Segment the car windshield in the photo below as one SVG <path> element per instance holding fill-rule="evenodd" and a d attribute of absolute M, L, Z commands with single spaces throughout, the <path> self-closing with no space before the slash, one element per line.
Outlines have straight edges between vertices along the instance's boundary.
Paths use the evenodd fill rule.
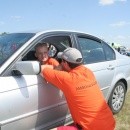
<path fill-rule="evenodd" d="M 8 34 L 0 35 L 0 66 L 12 55 L 25 43 L 36 34 L 32 33 L 11 33 L 13 34 Z"/>

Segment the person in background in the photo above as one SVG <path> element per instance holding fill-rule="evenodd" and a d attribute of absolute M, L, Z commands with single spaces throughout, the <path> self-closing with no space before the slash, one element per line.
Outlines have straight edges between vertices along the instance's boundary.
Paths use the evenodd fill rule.
<path fill-rule="evenodd" d="M 112 43 L 112 47 L 114 48 L 114 43 Z"/>
<path fill-rule="evenodd" d="M 45 79 L 52 84 L 58 88 L 62 90 L 66 98 L 70 112 L 72 116 L 74 122 L 73 125 L 67 126 L 60 126 L 57 128 L 52 129 L 55 130 L 114 130 L 115 126 L 115 121 L 112 113 L 107 103 L 106 102 L 102 93 L 99 86 L 93 73 L 91 70 L 82 65 L 82 61 L 83 61 L 80 51 L 74 48 L 67 48 L 64 52 L 59 54 L 58 56 L 62 58 L 62 63 L 61 63 L 63 70 L 57 70 L 53 69 L 53 66 L 49 67 L 44 65 L 41 67 L 41 71 L 44 76 Z"/>
<path fill-rule="evenodd" d="M 49 65 L 58 66 L 59 64 L 59 63 L 56 59 L 49 57 L 48 53 L 49 55 L 48 48 L 48 43 L 38 43 L 35 47 L 35 56 L 41 64 L 42 65 Z"/>
<path fill-rule="evenodd" d="M 120 48 L 119 46 L 117 49 L 117 50 L 120 54 L 121 53 Z"/>

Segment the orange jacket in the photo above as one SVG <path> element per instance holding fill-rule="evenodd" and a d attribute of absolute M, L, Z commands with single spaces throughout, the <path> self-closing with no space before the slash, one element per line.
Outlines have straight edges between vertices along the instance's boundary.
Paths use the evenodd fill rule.
<path fill-rule="evenodd" d="M 48 58 L 48 60 L 43 64 L 49 65 L 58 66 L 59 64 L 59 63 L 56 59 L 52 58 Z"/>
<path fill-rule="evenodd" d="M 72 117 L 75 123 L 77 123 L 82 126 L 83 130 L 114 130 L 115 125 L 115 121 L 113 117 L 113 115 L 107 104 L 99 87 L 96 81 L 95 77 L 92 72 L 87 68 L 81 65 L 82 66 L 77 67 L 69 72 L 54 70 L 49 68 L 45 68 L 43 71 L 44 78 L 49 82 L 56 86 L 57 87 L 62 90 L 66 98 Z"/>

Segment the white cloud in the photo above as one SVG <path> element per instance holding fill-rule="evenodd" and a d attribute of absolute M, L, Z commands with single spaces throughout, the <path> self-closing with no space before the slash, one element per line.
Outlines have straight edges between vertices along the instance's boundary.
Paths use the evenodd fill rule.
<path fill-rule="evenodd" d="M 11 16 L 11 20 L 12 19 L 19 21 L 24 18 L 21 16 Z"/>
<path fill-rule="evenodd" d="M 119 2 L 126 2 L 128 0 L 99 0 L 99 4 L 102 5 L 109 5 L 113 4 L 118 1 Z"/>
<path fill-rule="evenodd" d="M 115 0 L 117 1 L 126 2 L 128 0 Z"/>
<path fill-rule="evenodd" d="M 121 35 L 119 35 L 114 38 L 117 39 L 121 40 L 126 39 L 126 37 Z"/>
<path fill-rule="evenodd" d="M 122 27 L 128 25 L 130 25 L 130 22 L 122 21 L 120 21 L 117 23 L 110 24 L 110 26 L 115 27 Z"/>
<path fill-rule="evenodd" d="M 99 4 L 104 5 L 109 5 L 114 3 L 114 0 L 100 0 L 99 3 Z"/>

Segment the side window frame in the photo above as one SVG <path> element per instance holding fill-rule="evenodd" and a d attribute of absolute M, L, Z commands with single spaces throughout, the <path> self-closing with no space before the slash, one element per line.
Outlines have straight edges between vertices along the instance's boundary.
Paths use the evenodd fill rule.
<path fill-rule="evenodd" d="M 38 39 L 34 45 L 33 43 L 33 49 L 31 46 L 31 51 L 30 49 L 23 58 L 22 57 L 22 59 L 29 60 L 30 59 L 25 58 L 24 57 L 27 57 L 25 56 L 28 55 L 29 52 L 32 52 L 31 55 L 33 55 L 33 57 L 34 57 L 34 54 L 32 53 L 35 53 L 35 49 L 34 49 L 37 43 L 41 42 L 45 42 L 49 43 L 49 53 L 50 57 L 56 57 L 57 54 L 60 50 L 59 48 L 61 47 L 58 48 L 58 44 L 56 47 L 56 42 L 59 41 L 60 43 L 60 40 L 56 40 L 56 37 L 60 39 L 61 39 L 62 42 L 62 36 L 63 38 L 63 39 L 67 39 L 69 43 L 68 43 L 68 48 L 69 46 L 72 47 L 71 35 L 69 34 L 50 34 L 48 35 L 42 35 L 44 36 L 39 39 L 39 41 Z M 63 44 L 63 48 L 61 50 L 62 52 L 67 46 L 64 46 Z M 33 58 L 31 59 L 30 60 L 38 60 L 35 58 Z M 54 53 L 56 54 L 51 54 Z M 53 50 L 54 49 L 56 50 Z"/>
<path fill-rule="evenodd" d="M 116 58 L 115 52 L 114 51 L 106 42 L 102 41 L 103 48 L 105 53 L 106 59 L 108 61 L 115 60 Z"/>
<path fill-rule="evenodd" d="M 88 64 L 102 62 L 106 60 L 105 54 L 104 51 L 101 40 L 95 37 L 91 36 L 87 35 L 89 36 L 80 35 L 75 36 L 77 37 L 77 43 L 80 50 L 83 56 L 84 62 L 84 64 Z M 84 43 L 86 40 L 86 45 L 88 44 L 88 47 L 90 49 L 86 50 L 86 52 L 83 52 L 83 49 L 85 49 L 85 45 L 84 48 L 83 45 L 81 48 L 81 44 L 79 40 L 81 37 L 81 40 L 84 39 Z M 89 44 L 87 43 L 95 44 L 95 48 L 92 49 L 90 44 Z M 91 55 L 93 50 L 93 57 L 90 57 L 90 53 Z M 98 58 L 97 56 L 98 54 Z"/>

